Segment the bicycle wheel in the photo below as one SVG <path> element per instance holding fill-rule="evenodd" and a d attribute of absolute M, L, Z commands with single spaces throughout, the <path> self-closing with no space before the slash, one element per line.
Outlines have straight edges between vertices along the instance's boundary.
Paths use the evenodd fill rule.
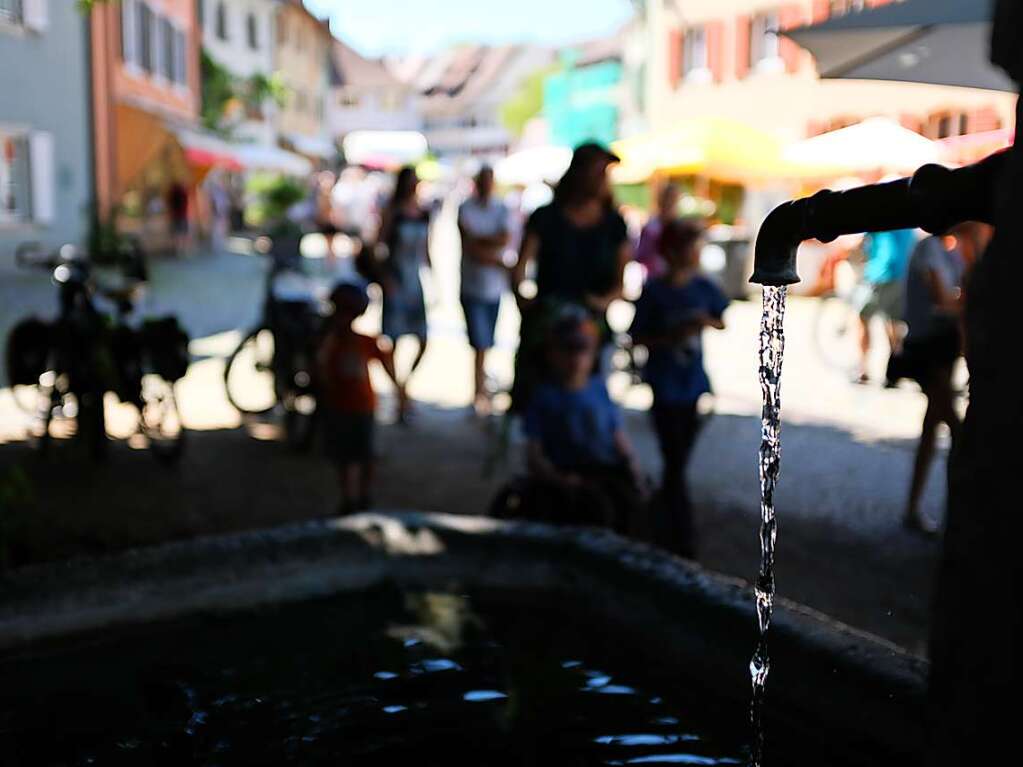
<path fill-rule="evenodd" d="M 155 374 L 147 374 L 142 381 L 142 399 L 143 405 L 140 412 L 140 432 L 146 437 L 150 450 L 157 459 L 165 463 L 177 463 L 183 455 L 185 444 L 185 431 L 177 404 L 173 384 L 165 379 Z"/>
<path fill-rule="evenodd" d="M 261 415 L 270 411 L 277 402 L 275 379 L 273 367 L 275 352 L 274 334 L 267 328 L 259 328 L 247 335 L 228 359 L 224 374 L 225 385 L 228 401 L 241 413 L 247 415 Z"/>
<path fill-rule="evenodd" d="M 858 361 L 857 317 L 849 303 L 837 296 L 820 299 L 814 321 L 814 343 L 819 356 L 828 366 L 850 375 L 857 369 Z"/>

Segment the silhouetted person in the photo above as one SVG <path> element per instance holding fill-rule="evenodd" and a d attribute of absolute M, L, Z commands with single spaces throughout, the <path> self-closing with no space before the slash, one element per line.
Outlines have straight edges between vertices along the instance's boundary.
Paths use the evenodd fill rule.
<path fill-rule="evenodd" d="M 648 279 L 663 276 L 667 269 L 667 264 L 660 248 L 660 239 L 664 227 L 678 217 L 678 208 L 682 193 L 680 187 L 673 183 L 668 183 L 660 190 L 657 200 L 657 209 L 643 228 L 636 249 L 635 260 L 645 268 Z"/>
<path fill-rule="evenodd" d="M 661 490 L 655 521 L 654 541 L 685 556 L 694 557 L 696 552 L 696 537 L 686 475 L 688 462 L 700 425 L 697 403 L 701 396 L 710 391 L 710 382 L 704 368 L 701 337 L 704 328 L 724 329 L 723 314 L 729 301 L 715 284 L 698 272 L 703 229 L 692 222 L 676 220 L 664 225 L 658 250 L 666 260 L 667 271 L 663 276 L 648 281 L 636 305 L 636 312 L 630 333 L 635 343 L 646 346 L 650 353 L 643 375 L 653 392 L 652 419 L 663 462 Z"/>
<path fill-rule="evenodd" d="M 528 465 L 537 490 L 529 502 L 531 515 L 554 523 L 602 525 L 624 532 L 637 525 L 642 515 L 641 478 L 633 451 L 624 430 L 621 412 L 609 397 L 604 380 L 592 374 L 600 335 L 595 322 L 574 310 L 556 321 L 549 339 L 550 377 L 535 388 L 524 417 Z"/>
<path fill-rule="evenodd" d="M 318 353 L 319 404 L 322 411 L 327 453 L 336 466 L 341 499 L 339 511 L 342 515 L 372 507 L 371 493 L 374 474 L 374 447 L 376 396 L 370 378 L 369 363 L 374 360 L 380 363 L 397 388 L 400 408 L 404 400 L 404 392 L 395 373 L 392 350 L 378 339 L 360 334 L 354 330 L 353 323 L 366 311 L 369 301 L 364 289 L 354 284 L 341 284 L 332 291 L 331 299 L 334 309 Z"/>
<path fill-rule="evenodd" d="M 414 338 L 419 346 L 407 372 L 399 378 L 405 389 L 422 360 L 427 348 L 427 321 L 425 300 L 420 270 L 431 265 L 429 248 L 430 214 L 418 202 L 417 193 L 419 181 L 414 168 L 404 166 L 397 175 L 394 192 L 382 213 L 378 244 L 387 248 L 381 267 L 381 286 L 383 291 L 382 332 L 394 343 L 396 352 L 399 341 L 406 337 Z"/>
<path fill-rule="evenodd" d="M 910 255 L 916 241 L 915 230 L 905 229 L 896 231 L 871 233 L 865 236 L 862 247 L 866 260 L 862 280 L 853 295 L 853 303 L 858 314 L 860 365 L 856 380 L 860 383 L 868 382 L 867 364 L 871 346 L 870 323 L 875 316 L 880 316 L 884 323 L 890 351 L 895 354 L 901 345 L 896 321 L 902 316 L 902 304 L 904 293 L 904 280 Z"/>
<path fill-rule="evenodd" d="M 486 354 L 493 347 L 501 299 L 509 286 L 509 274 L 504 262 L 505 251 L 508 246 L 511 228 L 510 213 L 504 203 L 493 197 L 494 177 L 492 169 L 484 165 L 476 175 L 474 194 L 459 207 L 458 225 L 461 238 L 462 252 L 460 297 L 465 317 L 469 342 L 474 352 L 474 409 L 482 415 L 490 412 L 490 402 L 486 384 Z"/>
<path fill-rule="evenodd" d="M 552 202 L 534 211 L 527 223 L 512 281 L 514 293 L 522 315 L 521 340 L 516 362 L 513 408 L 517 410 L 528 400 L 528 393 L 542 366 L 545 342 L 552 319 L 566 305 L 577 305 L 588 311 L 601 328 L 602 341 L 608 339 L 605 316 L 609 304 L 622 294 L 624 269 L 632 255 L 625 221 L 615 208 L 608 175 L 609 166 L 619 161 L 616 156 L 597 144 L 589 143 L 576 148 L 569 167 L 558 184 Z M 536 296 L 523 295 L 522 287 L 533 264 L 535 268 Z"/>
<path fill-rule="evenodd" d="M 185 186 L 180 181 L 174 180 L 169 186 L 166 193 L 166 205 L 175 254 L 179 256 L 186 254 L 189 246 L 189 194 Z"/>

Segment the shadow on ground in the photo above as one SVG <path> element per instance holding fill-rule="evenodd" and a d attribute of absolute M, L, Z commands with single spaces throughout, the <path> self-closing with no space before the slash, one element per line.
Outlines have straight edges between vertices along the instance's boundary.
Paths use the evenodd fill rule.
<path fill-rule="evenodd" d="M 285 445 L 273 424 L 250 423 L 240 428 L 189 432 L 186 455 L 177 467 L 162 466 L 147 452 L 115 441 L 104 464 L 81 461 L 70 444 L 61 444 L 44 460 L 27 441 L 0 445 L 0 472 L 17 466 L 27 478 L 31 496 L 6 509 L 0 528 L 0 543 L 13 565 L 103 554 L 158 542 L 264 527 L 331 515 L 338 504 L 332 468 L 318 453 L 296 454 Z M 918 651 L 923 650 L 937 543 L 918 538 L 900 527 L 901 504 L 913 454 L 903 445 L 860 443 L 841 430 L 823 426 L 785 425 L 782 485 L 779 491 L 778 593 Z M 519 467 L 520 445 L 510 444 L 506 461 L 488 476 L 484 465 L 499 443 L 497 421 L 485 426 L 468 418 L 464 410 L 423 406 L 412 427 L 381 426 L 377 507 L 409 508 L 460 514 L 482 514 L 502 482 Z M 719 414 L 711 419 L 700 441 L 690 474 L 697 507 L 702 563 L 711 569 L 745 578 L 755 575 L 758 564 L 758 489 L 755 458 L 760 423 L 754 418 Z M 643 413 L 629 412 L 627 420 L 647 467 L 656 472 L 656 451 Z M 940 512 L 943 471 L 935 470 L 928 492 L 929 512 Z"/>

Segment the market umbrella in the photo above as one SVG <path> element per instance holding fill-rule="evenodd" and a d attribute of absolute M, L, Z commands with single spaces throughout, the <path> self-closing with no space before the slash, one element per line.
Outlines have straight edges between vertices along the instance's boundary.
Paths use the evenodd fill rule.
<path fill-rule="evenodd" d="M 827 168 L 836 175 L 872 171 L 913 171 L 925 164 L 942 161 L 943 157 L 941 145 L 903 127 L 893 120 L 879 117 L 865 120 L 857 124 L 806 139 L 787 146 L 783 153 L 784 160 L 798 167 L 810 167 Z"/>
<path fill-rule="evenodd" d="M 572 159 L 572 150 L 565 147 L 546 145 L 526 148 L 515 152 L 500 160 L 494 168 L 496 181 L 505 186 L 521 186 L 526 187 L 539 182 L 555 182 L 565 173 Z"/>
<path fill-rule="evenodd" d="M 657 172 L 675 175 L 700 175 L 722 181 L 745 183 L 802 175 L 799 169 L 786 166 L 783 160 L 781 142 L 771 134 L 738 121 L 723 118 L 703 117 L 676 121 L 670 130 L 640 135 L 616 142 L 612 148 L 623 160 L 616 172 L 618 179 L 641 180 Z"/>
<path fill-rule="evenodd" d="M 906 0 L 870 9 L 838 16 L 821 23 L 782 32 L 815 56 L 821 78 L 892 80 L 1010 91 L 1016 91 L 1012 81 L 989 62 L 992 4 L 987 0 Z"/>

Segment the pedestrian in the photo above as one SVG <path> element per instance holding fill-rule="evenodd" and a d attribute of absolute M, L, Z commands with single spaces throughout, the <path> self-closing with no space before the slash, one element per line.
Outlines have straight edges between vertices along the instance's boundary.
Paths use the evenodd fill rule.
<path fill-rule="evenodd" d="M 870 233 L 864 237 L 862 248 L 866 260 L 862 280 L 852 299 L 857 312 L 859 328 L 859 368 L 854 380 L 858 383 L 869 383 L 867 364 L 871 346 L 870 323 L 874 316 L 880 316 L 884 323 L 891 353 L 897 353 L 901 343 L 898 321 L 902 314 L 902 303 L 905 291 L 904 284 L 909 257 L 917 240 L 915 230 L 906 229 L 893 231 Z"/>
<path fill-rule="evenodd" d="M 660 190 L 657 200 L 657 210 L 642 229 L 636 249 L 635 260 L 645 268 L 647 279 L 660 278 L 667 270 L 667 265 L 659 248 L 661 234 L 665 225 L 675 220 L 678 216 L 678 208 L 681 197 L 681 189 L 677 184 L 668 183 Z"/>
<path fill-rule="evenodd" d="M 392 196 L 383 211 L 377 241 L 377 248 L 383 251 L 381 266 L 381 285 L 383 294 L 382 331 L 393 343 L 396 353 L 401 339 L 408 337 L 417 341 L 417 350 L 408 371 L 399 379 L 406 390 L 427 349 L 427 317 L 421 270 L 431 266 L 429 247 L 430 213 L 420 205 L 417 197 L 418 179 L 414 168 L 407 166 L 399 171 Z"/>
<path fill-rule="evenodd" d="M 696 554 L 696 536 L 687 478 L 687 467 L 700 426 L 698 400 L 712 389 L 703 364 L 702 333 L 705 328 L 724 329 L 723 315 L 729 300 L 714 283 L 698 272 L 703 229 L 694 222 L 674 219 L 663 227 L 658 250 L 665 259 L 667 272 L 662 276 L 648 281 L 636 305 L 636 312 L 630 332 L 634 342 L 650 350 L 643 376 L 653 391 L 652 420 L 662 459 L 662 476 L 660 492 L 656 504 L 654 535 L 665 547 L 692 559 Z"/>
<path fill-rule="evenodd" d="M 476 175 L 474 194 L 463 202 L 458 211 L 458 223 L 462 248 L 460 297 L 465 317 L 469 343 L 474 352 L 474 392 L 473 407 L 477 415 L 489 415 L 491 405 L 486 383 L 486 353 L 494 346 L 496 326 L 501 300 L 509 285 L 509 271 L 504 261 L 511 234 L 510 213 L 504 203 L 494 197 L 494 174 L 490 166 L 483 166 Z"/>
<path fill-rule="evenodd" d="M 190 243 L 189 216 L 189 192 L 180 180 L 173 180 L 166 191 L 166 205 L 172 238 L 172 246 L 174 250 L 174 255 L 179 256 L 187 255 Z"/>
<path fill-rule="evenodd" d="M 937 532 L 937 525 L 922 513 L 920 504 L 927 478 L 935 454 L 938 425 L 945 423 L 955 441 L 962 423 L 955 407 L 953 376 L 956 363 L 962 352 L 962 337 L 959 319 L 963 304 L 963 288 L 967 271 L 978 254 L 986 247 L 987 233 L 978 224 L 964 224 L 945 237 L 932 236 L 920 241 L 910 260 L 906 283 L 905 315 L 908 331 L 900 353 L 889 364 L 889 379 L 905 377 L 916 380 L 928 400 L 915 457 L 904 521 L 906 528 L 931 535 Z"/>
<path fill-rule="evenodd" d="M 622 295 L 625 266 L 633 255 L 625 221 L 616 209 L 608 175 L 609 168 L 620 160 L 613 153 L 598 144 L 586 142 L 575 150 L 569 167 L 557 185 L 552 202 L 536 209 L 529 218 L 512 278 L 513 291 L 522 315 L 520 347 L 516 359 L 512 410 L 520 411 L 528 400 L 529 392 L 539 376 L 545 360 L 545 344 L 552 320 L 566 304 L 583 307 L 600 326 L 602 345 L 611 339 L 606 322 L 606 312 L 611 303 Z M 524 289 L 530 269 L 535 266 L 535 296 L 526 294 Z"/>
<path fill-rule="evenodd" d="M 315 207 L 314 220 L 316 231 L 326 239 L 326 259 L 329 269 L 333 270 L 335 255 L 335 241 L 339 231 L 336 221 L 332 194 L 336 180 L 334 174 L 327 169 L 317 174 L 314 185 L 314 203 Z"/>
<path fill-rule="evenodd" d="M 356 284 L 342 283 L 334 288 L 330 297 L 333 308 L 326 333 L 319 347 L 317 358 L 319 402 L 323 410 L 326 449 L 329 457 L 335 463 L 341 499 L 338 514 L 343 515 L 373 507 L 371 494 L 374 476 L 374 441 L 377 400 L 370 378 L 369 363 L 374 360 L 379 362 L 396 387 L 400 412 L 404 402 L 404 391 L 396 377 L 392 350 L 382 339 L 359 334 L 352 325 L 367 309 L 369 300 L 365 290 Z"/>
<path fill-rule="evenodd" d="M 624 534 L 641 526 L 644 512 L 641 474 L 632 447 L 624 430 L 621 412 L 610 398 L 604 380 L 592 374 L 599 343 L 599 330 L 592 319 L 577 309 L 567 311 L 554 325 L 547 343 L 551 375 L 536 387 L 525 414 L 524 431 L 527 438 L 527 459 L 533 490 L 527 494 L 525 515 L 554 523 L 606 526 Z"/>

